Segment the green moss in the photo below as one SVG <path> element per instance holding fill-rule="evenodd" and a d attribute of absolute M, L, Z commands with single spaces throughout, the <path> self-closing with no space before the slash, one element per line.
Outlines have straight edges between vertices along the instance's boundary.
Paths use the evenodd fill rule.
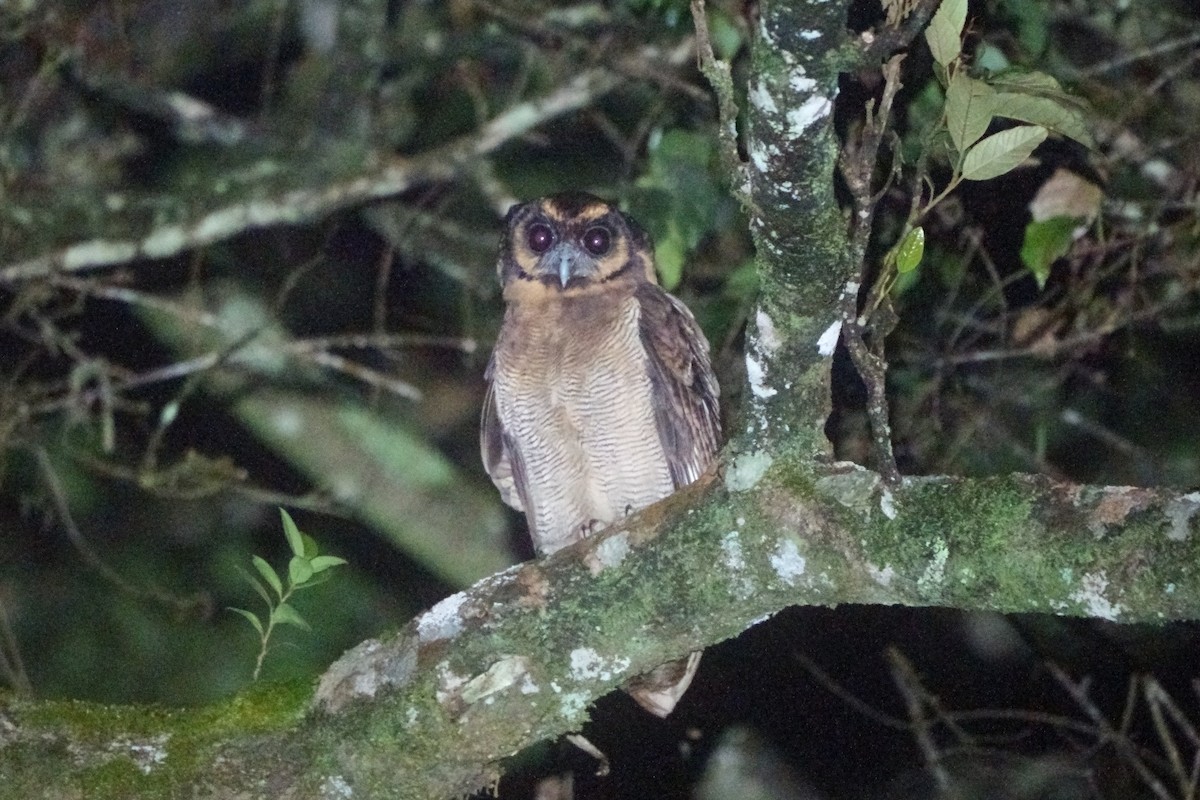
<path fill-rule="evenodd" d="M 37 785 L 46 766 L 85 758 L 93 765 L 82 773 L 87 798 L 171 797 L 171 787 L 184 784 L 210 763 L 211 749 L 236 737 L 258 737 L 265 733 L 286 731 L 302 720 L 312 688 L 310 681 L 257 685 L 220 705 L 198 709 L 169 709 L 152 706 L 112 706 L 74 701 L 9 702 L 8 710 L 26 733 L 35 735 L 38 730 L 53 731 L 45 747 L 32 748 L 29 759 L 20 759 L 15 751 L 5 750 L 5 763 L 16 763 L 23 786 Z M 82 752 L 55 754 L 53 741 L 61 739 L 83 748 Z M 57 785 L 64 771 L 56 768 L 41 786 Z M 0 788 L 0 797 L 32 796 L 14 789 L 9 795 L 7 786 Z"/>
<path fill-rule="evenodd" d="M 1158 508 L 1132 513 L 1122 524 L 1119 535 L 1122 547 L 1105 562 L 1100 563 L 1094 569 L 1104 572 L 1113 583 L 1121 587 L 1118 602 L 1126 609 L 1137 612 L 1140 617 L 1154 609 L 1162 616 L 1173 618 L 1195 616 L 1195 609 L 1200 606 L 1200 536 L 1192 534 L 1181 541 L 1167 539 L 1170 522 Z"/>
<path fill-rule="evenodd" d="M 12 709 L 24 727 L 34 729 L 42 728 L 66 731 L 73 740 L 85 743 L 108 742 L 115 731 L 134 736 L 160 732 L 167 726 L 176 712 L 154 706 L 110 706 L 79 701 L 41 701 L 34 703 L 15 703 Z"/>
<path fill-rule="evenodd" d="M 1158 508 L 1134 513 L 1122 521 L 1117 535 L 1094 529 L 1087 512 L 1091 501 L 1083 497 L 1078 514 L 1064 513 L 1049 523 L 1039 522 L 1041 499 L 1029 481 L 1018 476 L 967 482 L 917 484 L 899 493 L 900 515 L 893 521 L 880 520 L 864 532 L 868 560 L 877 567 L 893 566 L 899 574 L 916 576 L 912 586 L 899 588 L 921 602 L 970 608 L 1048 612 L 1143 617 L 1144 609 L 1163 608 L 1164 596 L 1180 615 L 1200 601 L 1197 577 L 1200 561 L 1200 536 L 1176 543 L 1164 541 L 1168 524 Z M 1096 549 L 1096 537 L 1115 535 L 1114 546 Z M 1046 498 L 1046 503 L 1061 506 L 1062 498 Z"/>
<path fill-rule="evenodd" d="M 112 760 L 80 773 L 80 784 L 86 788 L 85 796 L 92 800 L 123 800 L 130 797 L 151 797 L 158 793 L 165 793 L 170 784 L 162 776 L 162 772 L 151 768 L 149 772 L 142 771 L 131 759 L 119 753 L 118 748 L 114 748 L 114 756 Z"/>
<path fill-rule="evenodd" d="M 973 595 L 972 601 L 993 608 L 1027 608 L 1030 596 L 1057 596 L 1062 583 L 1057 569 L 1045 556 L 1045 531 L 1029 524 L 1031 504 L 1027 491 L 1004 479 L 961 485 L 928 483 L 902 493 L 900 515 L 893 521 L 882 520 L 867 531 L 868 558 L 879 567 L 893 564 L 900 573 L 920 576 L 915 590 L 922 602 L 953 604 L 966 601 L 964 594 Z M 1055 591 L 1044 593 L 1048 581 L 1055 586 Z"/>
<path fill-rule="evenodd" d="M 820 475 L 810 453 L 790 452 L 776 458 L 769 478 L 782 487 L 788 494 L 799 502 L 811 502 L 819 496 L 814 486 Z"/>
<path fill-rule="evenodd" d="M 203 730 L 206 735 L 218 736 L 235 733 L 253 734 L 265 731 L 286 729 L 300 721 L 305 713 L 313 691 L 312 681 L 305 680 L 257 684 L 218 706 L 185 712 L 197 730 Z"/>

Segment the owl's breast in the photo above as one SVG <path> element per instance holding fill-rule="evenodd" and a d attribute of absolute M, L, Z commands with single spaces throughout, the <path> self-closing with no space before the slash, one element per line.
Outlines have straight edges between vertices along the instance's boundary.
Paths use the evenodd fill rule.
<path fill-rule="evenodd" d="M 604 526 L 671 493 L 673 485 L 655 417 L 655 398 L 638 324 L 639 306 L 635 298 L 584 297 L 535 306 L 511 305 L 496 347 L 493 384 L 498 414 L 521 463 L 525 486 L 526 512 L 535 546 L 548 553 L 577 539 L 592 528 Z"/>

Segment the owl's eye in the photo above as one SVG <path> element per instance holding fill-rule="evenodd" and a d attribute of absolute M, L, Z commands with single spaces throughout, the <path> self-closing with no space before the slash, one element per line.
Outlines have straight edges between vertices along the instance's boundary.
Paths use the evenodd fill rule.
<path fill-rule="evenodd" d="M 606 228 L 597 226 L 589 229 L 585 233 L 582 240 L 584 246 L 587 251 L 594 256 L 601 256 L 609 251 L 611 244 L 611 234 Z"/>
<path fill-rule="evenodd" d="M 529 248 L 535 253 L 542 253 L 549 249 L 553 243 L 554 235 L 552 230 L 549 225 L 542 223 L 535 223 L 529 226 L 527 233 L 527 240 Z"/>

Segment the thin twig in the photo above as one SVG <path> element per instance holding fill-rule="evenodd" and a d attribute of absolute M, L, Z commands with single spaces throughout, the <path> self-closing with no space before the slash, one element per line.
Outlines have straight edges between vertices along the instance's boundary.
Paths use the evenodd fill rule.
<path fill-rule="evenodd" d="M 42 480 L 48 491 L 58 519 L 72 545 L 88 567 L 121 591 L 136 598 L 153 600 L 188 614 L 198 610 L 206 616 L 211 612 L 212 599 L 205 593 L 180 596 L 152 584 L 139 586 L 129 582 L 99 556 L 86 540 L 74 520 L 64 488 L 46 450 L 42 447 L 34 447 L 32 452 L 38 465 Z"/>
<path fill-rule="evenodd" d="M 739 155 L 736 123 L 738 112 L 730 65 L 716 57 L 707 23 L 705 0 L 691 0 L 691 12 L 696 32 L 696 49 L 699 68 L 712 87 L 717 99 L 718 121 L 718 142 L 721 161 L 736 195 L 744 207 L 752 207 L 750 182 L 751 174 Z"/>
<path fill-rule="evenodd" d="M 275 0 L 275 5 L 268 33 L 268 39 L 264 61 L 263 72 L 260 83 L 259 111 L 258 115 L 260 122 L 265 121 L 271 106 L 272 96 L 274 92 L 277 67 L 280 59 L 283 34 L 287 16 L 287 10 L 290 0 Z"/>
<path fill-rule="evenodd" d="M 1126 734 L 1114 730 L 1104 713 L 1088 698 L 1086 684 L 1077 684 L 1060 668 L 1054 665 L 1048 665 L 1049 673 L 1066 691 L 1096 726 L 1102 742 L 1111 743 L 1125 762 L 1136 771 L 1143 782 L 1159 800 L 1175 800 L 1156 775 L 1151 772 L 1142 758 L 1138 755 Z"/>
<path fill-rule="evenodd" d="M 308 356 L 316 364 L 352 377 L 369 387 L 383 390 L 408 400 L 420 401 L 423 396 L 420 390 L 410 383 L 369 368 L 345 357 L 325 351 L 315 351 Z"/>
<path fill-rule="evenodd" d="M 411 333 L 372 333 L 370 334 L 347 334 L 299 339 L 283 344 L 280 349 L 301 355 L 316 351 L 334 349 L 380 349 L 432 347 L 458 350 L 467 354 L 473 354 L 478 348 L 478 341 L 473 338 Z"/>
<path fill-rule="evenodd" d="M 885 27 L 862 37 L 865 46 L 861 63 L 868 68 L 872 68 L 878 63 L 907 47 L 926 26 L 941 0 L 917 0 L 909 14 L 897 25 Z"/>
<path fill-rule="evenodd" d="M 824 688 L 863 716 L 882 726 L 899 731 L 912 731 L 912 725 L 901 719 L 883 713 L 857 697 L 836 681 L 814 661 L 802 653 L 794 650 L 793 656 L 812 677 Z"/>
<path fill-rule="evenodd" d="M 942 756 L 937 745 L 933 739 L 930 721 L 926 716 L 925 708 L 927 696 L 920 683 L 910 662 L 896 648 L 889 648 L 887 654 L 893 681 L 905 701 L 911 723 L 910 727 L 924 756 L 927 768 L 933 776 L 942 797 L 953 798 L 959 796 L 952 779 L 942 762 Z"/>
<path fill-rule="evenodd" d="M 898 487 L 902 481 L 894 455 L 886 389 L 886 361 L 869 349 L 862 336 L 863 324 L 858 314 L 857 281 L 845 286 L 840 300 L 843 341 L 854 364 L 868 391 L 867 409 L 876 468 L 888 487 Z"/>
<path fill-rule="evenodd" d="M 1194 800 L 1197 794 L 1198 776 L 1200 772 L 1200 736 L 1191 722 L 1157 680 L 1151 676 L 1142 678 L 1144 698 L 1149 709 L 1160 741 L 1168 757 L 1179 785 L 1182 800 Z M 1191 764 L 1186 765 L 1167 723 L 1167 716 L 1185 737 L 1192 750 Z"/>
<path fill-rule="evenodd" d="M 1074 70 L 1076 77 L 1093 77 L 1121 69 L 1139 61 L 1154 58 L 1180 50 L 1191 48 L 1200 43 L 1200 33 L 1194 33 L 1189 35 L 1159 43 L 1153 46 L 1134 52 L 1125 54 L 1082 68 Z"/>
<path fill-rule="evenodd" d="M 246 367 L 252 368 L 266 352 L 290 354 L 307 361 L 339 371 L 367 384 L 396 390 L 396 394 L 410 399 L 420 392 L 414 387 L 359 364 L 349 369 L 344 363 L 333 364 L 327 358 L 331 349 L 373 349 L 384 350 L 413 347 L 432 347 L 454 349 L 470 355 L 478 349 L 478 341 L 470 338 L 398 333 L 394 334 L 351 334 L 312 338 L 265 345 L 253 356 L 237 353 L 222 356 L 222 351 L 213 351 L 133 375 L 112 378 L 109 383 L 114 393 L 182 379 L 210 370 L 220 365 L 231 368 Z M 56 413 L 69 406 L 86 405 L 102 400 L 100 387 L 85 387 L 75 396 L 65 395 L 28 406 L 28 414 Z"/>
<path fill-rule="evenodd" d="M 411 159 L 392 158 L 374 171 L 350 176 L 324 184 L 283 190 L 273 196 L 212 208 L 187 221 L 155 225 L 140 234 L 123 238 L 101 235 L 0 267 L 0 283 L 11 284 L 60 272 L 75 272 L 144 260 L 161 259 L 230 238 L 245 231 L 277 225 L 307 223 L 343 208 L 399 194 L 420 184 L 453 178 L 477 159 L 522 136 L 548 120 L 579 109 L 627 83 L 618 68 L 586 69 L 544 96 L 521 102 L 502 112 L 476 132 L 446 146 Z M 615 59 L 621 69 L 656 63 L 671 69 L 684 62 L 692 51 L 690 38 L 667 51 L 647 46 Z"/>
<path fill-rule="evenodd" d="M 839 303 L 843 338 L 852 361 L 868 390 L 867 410 L 877 470 L 890 488 L 900 486 L 901 478 L 894 455 L 886 389 L 885 339 L 895 321 L 888 318 L 886 294 L 889 281 L 886 275 L 878 278 L 872 288 L 863 314 L 859 314 L 858 281 L 852 282 L 844 287 Z M 859 264 L 865 259 L 876 206 L 883 190 L 877 193 L 872 183 L 882 142 L 886 133 L 895 96 L 901 87 L 900 69 L 904 56 L 900 54 L 891 58 L 883 69 L 885 86 L 877 106 L 870 100 L 865 109 L 866 122 L 856 142 L 848 145 L 838 163 L 854 201 L 850 246 Z M 864 334 L 868 321 L 873 322 L 869 346 Z"/>

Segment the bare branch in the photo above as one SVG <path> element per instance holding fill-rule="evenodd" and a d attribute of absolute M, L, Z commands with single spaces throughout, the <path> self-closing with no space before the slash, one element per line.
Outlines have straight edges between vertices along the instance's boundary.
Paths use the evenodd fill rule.
<path fill-rule="evenodd" d="M 113 197 L 109 201 L 115 208 L 129 208 L 127 220 L 114 213 L 106 222 L 111 232 L 98 232 L 90 238 L 0 268 L 0 283 L 13 283 L 62 271 L 73 272 L 171 256 L 226 239 L 243 232 L 275 225 L 309 223 L 337 210 L 396 195 L 425 183 L 453 179 L 470 164 L 551 119 L 584 107 L 622 85 L 622 73 L 616 69 L 594 68 L 579 73 L 547 95 L 514 105 L 483 126 L 477 133 L 412 159 L 390 158 L 372 169 L 311 185 L 285 187 L 273 192 L 222 205 L 220 192 L 216 192 L 209 207 L 197 202 L 184 219 L 164 224 L 150 224 L 131 236 L 116 231 L 137 230 L 147 202 L 140 198 Z M 644 68 L 647 62 L 673 67 L 685 62 L 692 44 L 687 40 L 667 53 L 649 47 L 625 57 L 630 63 L 629 68 Z M 310 167 L 300 171 L 302 175 L 321 172 Z"/>

